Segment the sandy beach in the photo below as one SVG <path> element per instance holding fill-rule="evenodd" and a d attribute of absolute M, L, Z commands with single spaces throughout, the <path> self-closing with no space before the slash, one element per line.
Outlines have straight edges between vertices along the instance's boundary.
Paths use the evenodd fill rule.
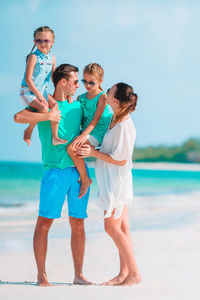
<path fill-rule="evenodd" d="M 49 280 L 54 286 L 50 288 L 41 288 L 36 286 L 36 268 L 32 248 L 32 239 L 37 213 L 37 209 L 33 212 L 24 214 L 1 217 L 0 228 L 1 251 L 0 256 L 0 299 L 58 299 L 66 298 L 71 299 L 122 299 L 165 299 L 182 299 L 195 298 L 198 293 L 200 262 L 199 258 L 200 246 L 199 234 L 200 230 L 200 209 L 199 194 L 172 199 L 161 204 L 158 199 L 150 200 L 148 205 L 140 197 L 136 197 L 134 202 L 129 209 L 130 226 L 136 258 L 143 278 L 142 283 L 131 287 L 105 287 L 98 284 L 115 276 L 119 270 L 118 254 L 111 240 L 103 231 L 103 224 L 101 211 L 91 202 L 88 209 L 88 218 L 86 222 L 86 232 L 87 238 L 84 265 L 84 273 L 87 278 L 97 284 L 92 286 L 73 286 L 73 265 L 70 247 L 70 231 L 66 211 L 64 211 L 62 218 L 54 222 L 49 235 L 49 240 L 47 262 L 47 272 Z"/>

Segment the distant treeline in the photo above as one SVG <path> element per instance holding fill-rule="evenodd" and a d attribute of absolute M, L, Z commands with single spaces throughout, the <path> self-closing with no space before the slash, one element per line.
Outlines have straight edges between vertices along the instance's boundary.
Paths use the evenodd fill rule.
<path fill-rule="evenodd" d="M 200 162 L 200 139 L 190 138 L 190 139 L 183 143 L 182 145 L 178 146 L 173 146 L 169 147 L 165 146 L 158 146 L 154 147 L 150 146 L 142 148 L 136 147 L 133 154 L 133 159 L 134 161 L 143 162 L 178 162 L 182 163 L 191 162 L 197 163 Z"/>

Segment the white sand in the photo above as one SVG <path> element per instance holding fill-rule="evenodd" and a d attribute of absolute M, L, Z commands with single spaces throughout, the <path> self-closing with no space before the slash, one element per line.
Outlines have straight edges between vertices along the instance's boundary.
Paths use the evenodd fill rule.
<path fill-rule="evenodd" d="M 142 169 L 149 170 L 147 169 L 154 170 L 164 170 L 189 171 L 200 171 L 200 163 L 172 163 L 156 162 L 152 163 L 134 162 L 133 165 L 133 169 Z M 87 164 L 90 167 L 94 167 L 95 163 L 95 162 L 88 161 Z"/>
<path fill-rule="evenodd" d="M 66 214 L 54 223 L 50 232 L 47 262 L 47 272 L 49 281 L 53 283 L 53 288 L 40 288 L 35 286 L 36 276 L 36 268 L 32 248 L 32 238 L 36 216 L 31 215 L 26 219 L 19 216 L 4 218 L 0 222 L 0 266 L 0 299 L 4 300 L 19 299 L 33 300 L 46 299 L 88 299 L 117 299 L 124 300 L 133 299 L 137 300 L 144 299 L 154 300 L 158 299 L 179 300 L 197 299 L 199 292 L 200 246 L 199 234 L 200 230 L 200 218 L 196 218 L 188 223 L 186 219 L 187 215 L 182 215 L 183 221 L 180 225 L 174 224 L 162 227 L 159 223 L 168 216 L 163 215 L 158 223 L 154 218 L 159 211 L 158 202 L 155 206 L 150 208 L 150 217 L 142 230 L 140 225 L 141 215 L 131 206 L 129 215 L 131 223 L 131 228 L 135 228 L 132 232 L 133 243 L 136 257 L 143 280 L 140 285 L 129 287 L 105 287 L 96 285 L 92 286 L 75 286 L 71 285 L 73 278 L 73 265 L 70 247 L 70 232 Z M 117 252 L 110 238 L 102 230 L 104 225 L 100 219 L 100 212 L 96 210 L 94 206 L 90 204 L 89 211 L 89 217 L 86 223 L 87 240 L 84 267 L 84 274 L 90 280 L 97 283 L 110 279 L 117 274 L 119 265 Z M 199 203 L 192 203 L 194 210 L 199 212 Z M 169 207 L 163 207 L 169 210 L 174 210 L 174 203 Z M 181 203 L 177 204 L 181 211 Z M 154 222 L 155 227 L 151 227 Z"/>
<path fill-rule="evenodd" d="M 159 170 L 168 170 L 193 171 L 200 171 L 200 164 L 184 163 L 159 163 L 161 162 L 155 163 L 142 163 L 136 162 L 134 163 L 133 164 L 133 168 L 136 169 L 142 169 Z"/>

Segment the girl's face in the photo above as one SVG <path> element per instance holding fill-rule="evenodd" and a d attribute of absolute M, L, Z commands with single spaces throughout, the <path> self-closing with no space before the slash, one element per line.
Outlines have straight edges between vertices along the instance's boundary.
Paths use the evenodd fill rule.
<path fill-rule="evenodd" d="M 97 91 L 95 90 L 99 89 L 99 87 L 101 83 L 102 82 L 98 80 L 96 76 L 86 73 L 84 73 L 83 76 L 83 82 L 85 87 L 87 91 L 93 93 L 91 92 Z"/>
<path fill-rule="evenodd" d="M 50 32 L 37 32 L 34 41 L 35 44 L 39 50 L 40 51 L 46 55 L 47 54 L 48 54 L 50 50 L 53 45 L 54 42 L 52 33 Z"/>

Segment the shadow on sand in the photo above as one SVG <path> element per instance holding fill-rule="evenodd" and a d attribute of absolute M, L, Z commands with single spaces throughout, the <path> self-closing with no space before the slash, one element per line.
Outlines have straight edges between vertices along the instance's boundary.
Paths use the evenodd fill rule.
<path fill-rule="evenodd" d="M 37 283 L 36 282 L 32 282 L 26 281 L 17 282 L 13 281 L 15 282 L 5 281 L 0 281 L 0 285 L 23 285 L 27 286 L 27 285 L 31 286 L 35 286 L 38 287 Z M 54 286 L 73 286 L 73 284 L 71 283 L 67 283 L 53 282 L 49 282 Z"/>

